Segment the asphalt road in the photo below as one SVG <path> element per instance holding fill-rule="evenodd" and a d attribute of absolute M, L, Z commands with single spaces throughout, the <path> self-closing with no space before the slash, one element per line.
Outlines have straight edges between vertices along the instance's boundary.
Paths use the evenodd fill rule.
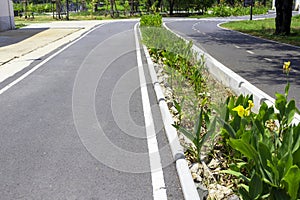
<path fill-rule="evenodd" d="M 188 40 L 192 40 L 196 45 L 211 55 L 226 66 L 241 76 L 266 93 L 275 98 L 275 92 L 283 93 L 287 80 L 286 76 L 282 71 L 282 66 L 284 61 L 291 61 L 292 70 L 289 76 L 289 82 L 291 83 L 290 94 L 289 98 L 294 98 L 296 101 L 299 108 L 300 106 L 300 48 L 292 46 L 269 41 L 253 37 L 233 31 L 221 29 L 217 25 L 223 22 L 239 19 L 239 17 L 229 18 L 217 18 L 193 20 L 166 20 L 166 25 L 171 29 Z M 265 16 L 257 16 L 253 18 L 272 17 L 275 15 L 267 15 Z M 247 17 L 242 17 L 243 19 L 247 19 Z"/>
<path fill-rule="evenodd" d="M 0 95 L 0 125 L 1 129 L 0 140 L 0 199 L 94 199 L 113 200 L 153 199 L 155 185 L 159 183 L 152 175 L 160 169 L 150 166 L 146 127 L 148 121 L 144 119 L 143 101 L 138 70 L 134 33 L 133 29 L 135 22 L 116 22 L 100 26 L 44 64 L 32 73 Z M 168 199 L 183 199 L 182 193 L 172 157 L 164 131 L 153 89 L 149 83 L 147 86 L 161 161 L 155 160 L 162 165 L 164 187 L 158 189 L 165 191 Z M 0 89 L 21 76 L 24 71 L 0 84 Z M 150 78 L 146 66 L 144 66 L 146 82 L 150 83 Z M 47 58 L 34 62 L 29 68 L 33 67 Z"/>

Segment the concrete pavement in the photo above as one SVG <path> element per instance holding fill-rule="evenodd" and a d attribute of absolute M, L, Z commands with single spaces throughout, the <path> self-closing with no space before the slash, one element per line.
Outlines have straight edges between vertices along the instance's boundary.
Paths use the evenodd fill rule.
<path fill-rule="evenodd" d="M 32 24 L 21 29 L 2 32 L 0 32 L 0 82 L 12 76 L 18 72 L 24 69 L 28 66 L 34 61 L 39 59 L 57 49 L 57 48 L 67 44 L 73 41 L 81 35 L 94 27 L 106 22 L 107 23 L 109 21 L 88 21 L 84 22 L 80 21 L 73 21 L 72 23 L 62 22 L 43 23 L 37 24 Z"/>

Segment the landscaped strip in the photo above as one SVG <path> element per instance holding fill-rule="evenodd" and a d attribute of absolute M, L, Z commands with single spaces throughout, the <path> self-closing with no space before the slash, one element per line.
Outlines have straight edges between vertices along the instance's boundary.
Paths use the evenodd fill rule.
<path fill-rule="evenodd" d="M 300 172 L 300 124 L 293 124 L 295 116 L 300 111 L 296 108 L 294 100 L 288 100 L 289 86 L 288 82 L 284 94 L 276 94 L 276 99 L 273 106 L 262 102 L 262 105 L 254 105 L 252 95 L 231 96 L 222 104 L 213 106 L 209 100 L 209 92 L 205 76 L 205 63 L 202 56 L 201 62 L 204 67 L 200 67 L 189 63 L 198 63 L 193 59 L 195 54 L 188 44 L 180 44 L 180 39 L 175 43 L 173 39 L 163 40 L 158 33 L 151 28 L 145 27 L 147 37 L 152 38 L 149 43 L 145 42 L 158 66 L 162 67 L 167 74 L 168 85 L 174 86 L 171 90 L 177 94 L 186 94 L 177 91 L 178 82 L 185 88 L 193 89 L 193 93 L 188 93 L 196 96 L 191 106 L 196 106 L 198 114 L 196 119 L 188 121 L 184 113 L 186 108 L 182 107 L 186 99 L 192 100 L 187 96 L 176 96 L 173 104 L 177 111 L 175 115 L 179 118 L 172 124 L 192 142 L 186 148 L 186 156 L 190 161 L 190 166 L 194 180 L 202 182 L 209 190 L 208 198 L 223 199 L 225 194 L 227 198 L 235 193 L 244 199 L 300 199 L 300 178 L 296 178 Z M 201 90 L 197 90 L 193 86 L 192 71 L 183 68 L 197 66 L 196 69 L 200 72 Z M 284 75 L 288 77 L 291 63 L 286 61 L 283 65 Z M 177 51 L 179 46 L 186 47 L 184 51 Z M 209 188 L 217 182 L 217 189 Z M 258 108 L 256 113 L 252 111 L 254 107 Z M 190 65 L 181 64 L 182 60 Z M 218 195 L 223 191 L 223 196 Z M 187 55 L 181 52 L 189 52 Z M 280 66 L 278 70 L 283 70 Z"/>

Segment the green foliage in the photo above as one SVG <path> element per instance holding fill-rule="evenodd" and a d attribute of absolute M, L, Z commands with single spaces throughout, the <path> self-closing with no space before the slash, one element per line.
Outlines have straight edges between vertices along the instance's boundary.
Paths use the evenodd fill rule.
<path fill-rule="evenodd" d="M 200 61 L 197 60 L 197 54 L 193 52 L 192 47 L 192 42 L 187 44 L 184 40 L 179 38 L 174 34 L 164 28 L 150 27 L 145 27 L 144 25 L 141 29 L 143 37 L 143 41 L 150 50 L 150 54 L 157 59 L 161 59 L 164 65 L 173 69 L 177 71 L 190 82 L 194 89 L 195 94 L 199 96 L 199 93 L 202 93 L 205 88 L 205 79 L 203 75 L 204 65 L 204 58 L 200 59 Z"/>
<path fill-rule="evenodd" d="M 183 126 L 173 124 L 173 125 L 176 129 L 182 133 L 193 143 L 195 150 L 195 155 L 198 162 L 202 161 L 201 160 L 201 150 L 205 142 L 214 134 L 216 127 L 216 118 L 210 119 L 209 114 L 209 112 L 204 110 L 205 109 L 201 108 L 200 113 L 198 117 L 198 119 L 194 127 L 194 131 L 192 132 L 182 127 Z M 207 127 L 207 131 L 203 128 L 203 127 Z"/>
<path fill-rule="evenodd" d="M 295 113 L 299 113 L 294 100 L 287 101 L 289 86 L 287 83 L 284 95 L 280 94 L 276 94 L 275 106 L 277 111 L 272 107 L 268 107 L 264 102 L 261 106 L 258 114 L 250 113 L 250 115 L 242 117 L 232 111 L 237 105 L 242 105 L 247 106 L 245 102 L 249 101 L 249 96 L 245 97 L 241 95 L 237 99 L 233 97 L 229 98 L 224 109 L 225 113 L 223 116 L 225 120 L 218 120 L 223 126 L 223 137 L 232 148 L 240 153 L 235 159 L 243 159 L 247 164 L 243 167 L 235 167 L 235 175 L 239 177 L 241 173 L 249 179 L 249 182 L 241 181 L 239 192 L 244 199 L 298 199 L 300 196 L 299 189 L 300 177 L 299 179 L 300 168 L 300 124 L 296 125 L 292 124 Z M 244 183 L 248 187 L 243 187 Z"/>
<path fill-rule="evenodd" d="M 31 4 L 28 4 L 26 9 L 27 9 L 28 13 L 29 12 L 39 13 L 52 12 L 52 7 L 51 3 L 37 4 L 29 3 Z M 14 10 L 15 11 L 23 12 L 24 10 L 24 4 L 19 3 L 15 3 L 13 4 Z"/>
<path fill-rule="evenodd" d="M 195 124 L 193 131 L 180 125 L 182 117 L 182 106 L 185 99 L 184 96 L 180 102 L 174 101 L 174 106 L 178 112 L 179 122 L 173 125 L 188 138 L 192 141 L 193 147 L 187 149 L 199 162 L 200 160 L 200 153 L 204 143 L 215 131 L 216 119 L 211 120 L 209 117 L 210 111 L 206 107 L 208 99 L 203 95 L 198 95 L 204 93 L 205 89 L 205 79 L 203 75 L 204 65 L 204 58 L 202 57 L 199 62 L 196 54 L 192 50 L 193 42 L 186 43 L 183 39 L 179 38 L 174 34 L 164 28 L 156 27 L 150 27 L 147 25 L 159 24 L 161 23 L 152 23 L 152 17 L 147 17 L 145 18 L 142 17 L 141 22 L 143 21 L 143 25 L 141 29 L 143 41 L 148 48 L 152 57 L 162 63 L 165 67 L 166 71 L 170 72 L 171 80 L 171 89 L 172 87 L 173 78 L 183 78 L 183 82 L 188 82 L 192 87 L 195 95 L 201 103 L 197 107 L 198 110 L 200 106 L 200 113 Z M 176 75 L 180 73 L 180 77 Z M 189 98 L 187 95 L 187 102 Z"/>
<path fill-rule="evenodd" d="M 162 16 L 158 15 L 143 15 L 140 20 L 140 24 L 141 28 L 143 26 L 158 27 L 161 27 L 162 25 Z"/>
<path fill-rule="evenodd" d="M 250 8 L 248 7 L 238 6 L 238 5 L 233 7 L 221 4 L 212 8 L 212 15 L 220 17 L 236 16 L 249 15 L 250 15 Z M 268 8 L 267 7 L 259 6 L 254 6 L 253 9 L 253 15 L 262 14 L 266 14 L 268 10 Z"/>

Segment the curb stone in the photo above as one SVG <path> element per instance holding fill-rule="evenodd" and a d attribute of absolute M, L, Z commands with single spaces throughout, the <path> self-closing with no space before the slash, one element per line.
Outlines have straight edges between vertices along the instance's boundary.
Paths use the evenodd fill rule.
<path fill-rule="evenodd" d="M 200 195 L 196 188 L 189 169 L 187 162 L 185 158 L 183 149 L 179 142 L 178 136 L 177 135 L 177 131 L 172 125 L 174 122 L 167 105 L 165 99 L 165 97 L 159 84 L 156 73 L 154 69 L 154 66 L 146 46 L 143 44 L 143 48 L 147 61 L 148 67 L 158 103 L 160 108 L 166 134 L 168 139 L 172 154 L 176 164 L 177 173 L 181 184 L 182 190 L 185 200 L 198 200 L 203 199 L 204 193 L 200 191 Z M 199 195 L 202 197 L 200 199 Z"/>
<path fill-rule="evenodd" d="M 210 74 L 217 80 L 226 87 L 228 87 L 237 95 L 253 95 L 254 108 L 253 109 L 254 112 L 258 112 L 261 104 L 264 102 L 269 106 L 275 106 L 275 99 L 270 96 L 264 92 L 230 69 L 218 61 L 209 54 L 205 52 L 193 43 L 193 50 L 198 53 L 198 59 L 201 59 L 202 54 L 204 56 L 207 68 Z M 166 23 L 163 23 L 163 25 L 166 29 L 170 31 L 178 37 L 182 39 L 187 43 L 190 42 L 184 38 L 176 33 L 166 26 Z M 300 123 L 300 114 L 295 114 L 294 120 L 291 122 L 294 124 Z"/>

